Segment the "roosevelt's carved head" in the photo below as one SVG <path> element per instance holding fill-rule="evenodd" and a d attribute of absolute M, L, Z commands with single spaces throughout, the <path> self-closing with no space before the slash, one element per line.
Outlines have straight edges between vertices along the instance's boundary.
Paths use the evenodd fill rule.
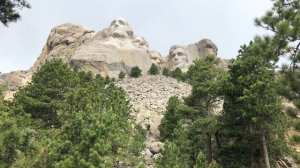
<path fill-rule="evenodd" d="M 109 29 L 108 27 L 111 36 L 117 38 L 131 38 L 133 35 L 133 31 L 130 27 L 127 21 L 123 19 L 118 17 L 119 18 L 117 18 L 111 22 Z"/>

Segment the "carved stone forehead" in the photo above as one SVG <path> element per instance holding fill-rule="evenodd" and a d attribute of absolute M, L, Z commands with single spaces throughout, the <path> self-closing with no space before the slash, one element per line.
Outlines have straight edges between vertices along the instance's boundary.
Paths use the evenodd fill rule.
<path fill-rule="evenodd" d="M 116 24 L 122 24 L 128 26 L 129 25 L 127 21 L 124 19 L 120 17 L 118 17 L 111 22 L 111 26 L 115 25 Z"/>
<path fill-rule="evenodd" d="M 170 55 L 175 52 L 184 52 L 185 51 L 183 46 L 175 45 L 171 47 L 169 51 L 169 55 Z"/>

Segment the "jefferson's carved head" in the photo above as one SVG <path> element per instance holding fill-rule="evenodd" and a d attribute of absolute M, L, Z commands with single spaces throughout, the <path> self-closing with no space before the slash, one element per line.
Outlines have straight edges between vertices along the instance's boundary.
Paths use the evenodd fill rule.
<path fill-rule="evenodd" d="M 133 43 L 136 47 L 145 49 L 146 50 L 150 49 L 149 48 L 147 41 L 142 37 L 140 36 L 134 36 L 134 38 L 132 40 Z"/>

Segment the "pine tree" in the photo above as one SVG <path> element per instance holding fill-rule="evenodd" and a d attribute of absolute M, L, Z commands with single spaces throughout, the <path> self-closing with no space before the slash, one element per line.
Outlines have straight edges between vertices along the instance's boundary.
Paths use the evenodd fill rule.
<path fill-rule="evenodd" d="M 142 70 L 137 66 L 136 66 L 132 68 L 130 73 L 130 77 L 138 78 L 139 77 L 143 74 L 141 74 Z"/>
<path fill-rule="evenodd" d="M 53 61 L 48 61 L 33 75 L 31 83 L 20 89 L 15 95 L 13 102 L 16 107 L 19 107 L 18 111 L 24 111 L 29 114 L 31 114 L 33 119 L 39 119 L 43 122 L 45 127 L 57 127 L 61 124 L 58 118 L 58 110 L 62 108 L 63 104 L 62 102 L 65 98 L 66 93 L 72 88 L 78 85 L 80 80 L 77 75 L 60 60 L 51 60 Z"/>
<path fill-rule="evenodd" d="M 65 109 L 67 116 L 62 116 L 64 119 L 61 130 L 56 137 L 52 137 L 49 147 L 51 150 L 48 155 L 44 156 L 41 160 L 47 160 L 41 165 L 45 167 L 118 167 L 122 166 L 141 167 L 143 164 L 140 158 L 140 151 L 144 148 L 143 143 L 144 142 L 143 135 L 138 128 L 134 130 L 129 121 L 130 108 L 129 103 L 125 98 L 125 91 L 118 89 L 111 83 L 106 83 L 105 79 L 99 77 L 83 87 L 75 88 L 70 91 L 67 97 L 66 103 L 68 104 Z"/>
<path fill-rule="evenodd" d="M 300 31 L 299 27 L 300 23 L 300 15 L 299 11 L 300 7 L 300 0 L 276 0 L 273 5 L 272 9 L 266 12 L 266 14 L 260 18 L 256 18 L 255 21 L 256 25 L 261 27 L 274 33 L 274 36 L 272 40 L 273 45 L 276 49 L 272 56 L 277 60 L 283 55 L 288 56 L 291 61 L 290 67 L 291 71 L 299 68 L 300 59 L 300 55 L 299 51 L 300 43 L 299 37 Z"/>
<path fill-rule="evenodd" d="M 171 74 L 171 72 L 168 68 L 164 67 L 162 73 L 162 75 L 166 76 L 170 76 Z"/>
<path fill-rule="evenodd" d="M 243 166 L 250 167 L 269 167 L 275 163 L 275 159 L 283 155 L 285 149 L 277 144 L 284 144 L 284 139 L 278 137 L 283 137 L 285 132 L 285 118 L 283 113 L 281 110 L 281 100 L 274 89 L 275 83 L 275 75 L 274 66 L 271 62 L 272 58 L 266 56 L 266 52 L 272 48 L 267 49 L 263 46 L 269 42 L 260 38 L 256 38 L 254 42 L 252 42 L 247 46 L 243 45 L 237 58 L 230 67 L 228 81 L 225 87 L 224 119 L 223 121 L 225 130 L 223 130 L 228 137 L 228 143 L 223 144 L 223 146 L 220 152 L 221 161 L 224 166 L 239 167 Z M 262 159 L 264 160 L 264 166 L 260 165 L 263 164 L 257 161 Z M 271 143 L 273 145 L 267 145 Z"/>
<path fill-rule="evenodd" d="M 213 135 L 216 131 L 216 117 L 213 111 L 220 103 L 221 99 L 221 91 L 222 85 L 226 78 L 226 74 L 222 69 L 217 66 L 219 60 L 215 57 L 208 57 L 204 59 L 195 60 L 188 70 L 187 74 L 189 82 L 193 87 L 191 96 L 186 99 L 187 105 L 193 108 L 198 111 L 191 117 L 193 131 L 194 129 L 197 133 L 202 136 L 206 136 L 206 145 L 205 149 L 207 156 L 207 160 L 209 164 L 212 162 L 213 150 L 212 145 L 213 147 L 212 141 Z M 195 141 L 195 145 L 198 141 Z"/>
<path fill-rule="evenodd" d="M 27 0 L 2 0 L 0 4 L 0 21 L 6 26 L 7 26 L 9 22 L 15 22 L 20 19 L 21 16 L 17 10 L 17 9 L 20 10 L 24 8 L 30 8 L 30 4 L 25 1 Z"/>
<path fill-rule="evenodd" d="M 118 74 L 119 79 L 124 79 L 126 75 L 123 71 L 120 71 L 119 76 Z"/>
<path fill-rule="evenodd" d="M 149 74 L 152 75 L 158 75 L 159 73 L 159 68 L 157 66 L 157 64 L 156 66 L 153 62 L 149 70 Z"/>

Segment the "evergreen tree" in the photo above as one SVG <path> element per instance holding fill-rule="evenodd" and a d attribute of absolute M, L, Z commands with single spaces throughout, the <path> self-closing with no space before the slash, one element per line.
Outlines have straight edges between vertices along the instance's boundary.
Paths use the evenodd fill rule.
<path fill-rule="evenodd" d="M 209 164 L 212 162 L 213 156 L 213 150 L 212 137 L 216 130 L 216 117 L 213 111 L 220 104 L 221 98 L 221 91 L 222 85 L 226 78 L 226 74 L 222 69 L 218 67 L 219 60 L 215 57 L 208 57 L 204 59 L 195 60 L 193 64 L 189 68 L 187 74 L 189 81 L 193 88 L 191 96 L 186 99 L 187 105 L 193 108 L 198 111 L 192 115 L 189 119 L 193 122 L 192 127 L 194 131 L 196 131 L 199 136 L 206 136 L 206 145 L 205 149 L 207 156 L 207 160 Z M 195 135 L 195 143 L 200 142 Z"/>
<path fill-rule="evenodd" d="M 120 71 L 119 76 L 118 74 L 119 79 L 124 79 L 126 75 L 123 71 Z"/>
<path fill-rule="evenodd" d="M 6 26 L 7 26 L 9 22 L 16 22 L 19 18 L 20 20 L 20 15 L 18 11 L 16 10 L 20 10 L 24 8 L 30 8 L 29 2 L 28 4 L 26 1 L 27 0 L 1 0 L 0 5 L 0 21 Z"/>
<path fill-rule="evenodd" d="M 290 67 L 291 71 L 299 68 L 300 59 L 300 55 L 299 51 L 300 43 L 299 37 L 300 31 L 299 27 L 300 23 L 300 15 L 299 11 L 300 5 L 300 0 L 276 0 L 273 5 L 272 9 L 266 12 L 266 14 L 260 18 L 255 19 L 255 23 L 259 26 L 274 33 L 274 37 L 272 40 L 273 45 L 276 49 L 272 56 L 277 60 L 283 55 L 288 56 L 291 61 Z"/>
<path fill-rule="evenodd" d="M 170 76 L 171 72 L 168 68 L 164 67 L 166 68 L 163 68 L 162 75 L 166 76 Z"/>
<path fill-rule="evenodd" d="M 171 77 L 172 77 L 178 80 L 183 80 L 184 78 L 183 77 L 183 73 L 181 69 L 177 67 L 177 68 L 172 71 L 171 72 Z"/>
<path fill-rule="evenodd" d="M 159 68 L 157 66 L 157 64 L 156 66 L 153 62 L 149 70 L 149 74 L 152 75 L 158 75 L 159 73 Z"/>
<path fill-rule="evenodd" d="M 122 166 L 139 167 L 143 166 L 142 162 L 139 157 L 140 155 L 140 151 L 144 148 L 143 144 L 144 140 L 143 138 L 144 134 L 140 132 L 138 128 L 133 130 L 129 121 L 130 108 L 129 103 L 125 98 L 125 91 L 118 89 L 110 83 L 106 85 L 106 81 L 102 78 L 96 78 L 85 87 L 75 88 L 68 94 L 66 102 L 69 104 L 66 109 L 65 108 L 67 116 L 62 116 L 64 119 L 63 126 L 57 136 L 52 138 L 48 148 L 53 150 L 39 160 L 45 160 L 41 166 L 47 167 L 118 167 Z"/>
<path fill-rule="evenodd" d="M 141 74 L 142 70 L 137 66 L 136 66 L 132 68 L 130 73 L 130 77 L 138 78 L 139 77 L 143 74 Z"/>
<path fill-rule="evenodd" d="M 275 76 L 274 67 L 271 61 L 272 59 L 266 52 L 273 49 L 271 48 L 266 49 L 264 45 L 269 42 L 260 38 L 256 38 L 254 42 L 252 42 L 247 46 L 243 45 L 237 58 L 230 67 L 228 81 L 225 87 L 224 119 L 223 121 L 225 130 L 223 130 L 229 141 L 223 144 L 220 154 L 220 159 L 223 166 L 236 167 L 269 167 L 274 164 L 276 159 L 284 154 L 285 147 L 278 144 L 285 144 L 283 139 L 279 137 L 284 137 L 285 129 L 285 118 L 281 108 L 281 100 L 274 89 L 275 83 Z M 264 166 L 258 160 L 264 159 Z"/>
<path fill-rule="evenodd" d="M 39 119 L 43 122 L 45 127 L 56 127 L 60 125 L 60 122 L 58 118 L 58 110 L 62 108 L 65 96 L 69 89 L 74 87 L 79 84 L 79 79 L 77 75 L 60 60 L 51 60 L 53 61 L 48 61 L 33 75 L 31 83 L 20 89 L 15 95 L 13 102 L 16 107 L 19 107 L 18 110 L 31 114 L 32 118 Z"/>

